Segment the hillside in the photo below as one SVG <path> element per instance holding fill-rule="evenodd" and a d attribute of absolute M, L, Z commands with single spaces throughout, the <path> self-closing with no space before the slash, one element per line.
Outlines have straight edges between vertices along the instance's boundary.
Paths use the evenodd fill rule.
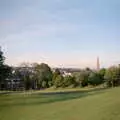
<path fill-rule="evenodd" d="M 120 120 L 120 97 L 119 92 L 120 94 L 120 88 L 114 88 L 112 89 L 90 90 L 84 91 L 78 91 L 61 93 L 57 94 L 58 93 L 50 94 L 43 94 L 39 93 L 35 94 L 1 94 L 0 97 L 0 120 Z"/>

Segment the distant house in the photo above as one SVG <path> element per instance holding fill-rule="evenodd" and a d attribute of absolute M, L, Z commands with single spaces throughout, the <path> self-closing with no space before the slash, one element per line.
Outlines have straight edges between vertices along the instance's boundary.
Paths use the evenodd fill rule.
<path fill-rule="evenodd" d="M 10 79 L 6 79 L 6 89 L 11 90 L 23 90 L 24 88 L 24 83 L 21 79 L 17 78 L 8 78 Z"/>
<path fill-rule="evenodd" d="M 63 74 L 61 75 L 66 76 L 71 76 L 72 74 L 72 73 L 64 71 L 63 70 Z"/>
<path fill-rule="evenodd" d="M 80 69 L 69 68 L 53 68 L 52 70 L 54 73 L 56 69 L 58 69 L 60 71 L 61 75 L 65 76 L 70 75 L 71 76 L 73 72 L 80 71 Z"/>
<path fill-rule="evenodd" d="M 17 71 L 19 71 L 22 76 L 28 72 L 28 71 L 31 72 L 33 71 L 33 69 L 28 67 L 13 67 L 12 73 L 13 73 L 11 77 L 7 78 L 5 84 L 5 88 L 9 90 L 23 90 L 24 88 L 24 81 L 21 79 L 20 78 L 17 74 L 16 76 Z"/>

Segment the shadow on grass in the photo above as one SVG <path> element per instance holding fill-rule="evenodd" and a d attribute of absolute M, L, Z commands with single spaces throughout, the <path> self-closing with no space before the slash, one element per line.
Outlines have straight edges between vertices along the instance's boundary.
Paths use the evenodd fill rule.
<path fill-rule="evenodd" d="M 52 103 L 65 101 L 74 99 L 78 99 L 89 96 L 103 93 L 104 91 L 104 89 L 90 89 L 92 90 L 76 91 L 64 92 L 48 93 L 44 93 L 32 94 L 28 96 L 19 95 L 21 96 L 17 98 L 16 96 L 15 98 L 13 97 L 12 99 L 12 95 L 10 98 L 7 98 L 7 96 L 5 96 L 4 100 L 3 98 L 3 104 L 1 100 L 0 107 L 8 107 L 23 106 L 41 105 L 46 104 Z M 6 103 L 5 101 L 4 103 L 5 99 L 6 97 Z"/>

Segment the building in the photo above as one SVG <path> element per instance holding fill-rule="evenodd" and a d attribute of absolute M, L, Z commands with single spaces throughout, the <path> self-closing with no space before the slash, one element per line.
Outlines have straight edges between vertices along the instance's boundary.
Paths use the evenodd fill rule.
<path fill-rule="evenodd" d="M 21 77 L 18 76 L 23 76 L 29 73 L 32 73 L 33 72 L 33 68 L 31 67 L 12 67 L 12 76 L 10 76 L 10 77 L 6 79 L 5 84 L 5 88 L 9 90 L 24 90 L 25 86 L 23 78 L 22 80 Z"/>
<path fill-rule="evenodd" d="M 100 69 L 100 66 L 99 57 L 97 57 L 97 71 L 101 70 Z"/>

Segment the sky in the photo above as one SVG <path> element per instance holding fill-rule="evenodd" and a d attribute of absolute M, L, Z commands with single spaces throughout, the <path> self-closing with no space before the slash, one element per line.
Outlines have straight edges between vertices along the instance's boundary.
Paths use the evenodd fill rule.
<path fill-rule="evenodd" d="M 112 65 L 116 65 L 120 63 L 120 11 L 120 0 L 0 0 L 0 45 L 4 54 L 6 58 L 6 63 L 10 65 L 18 65 L 23 62 L 30 62 L 28 63 L 36 62 L 41 63 L 43 62 L 48 64 L 53 67 L 72 67 L 83 68 L 87 67 L 94 68 L 96 67 L 96 60 L 98 56 L 100 60 L 101 67 L 108 67 Z"/>

